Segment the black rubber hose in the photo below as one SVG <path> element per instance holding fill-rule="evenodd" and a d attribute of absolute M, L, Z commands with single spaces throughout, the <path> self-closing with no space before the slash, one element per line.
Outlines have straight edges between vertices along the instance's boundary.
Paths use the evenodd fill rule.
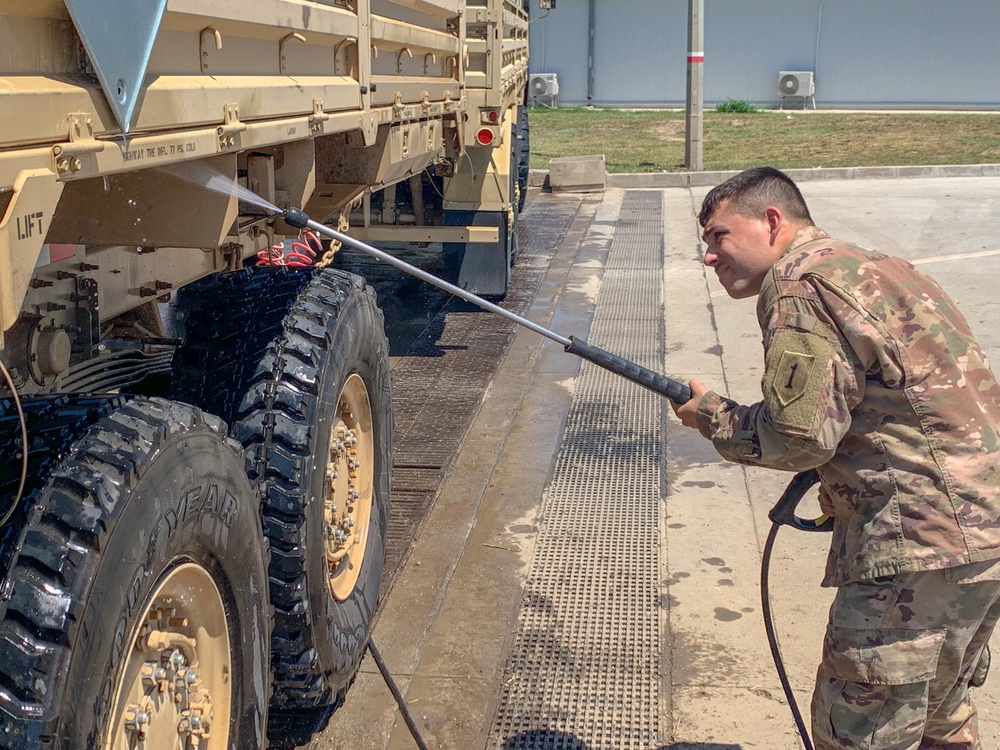
<path fill-rule="evenodd" d="M 761 579 L 760 583 L 762 610 L 768 643 L 779 679 L 798 731 L 806 750 L 814 750 L 811 739 L 800 712 L 784 667 L 777 640 L 770 606 L 768 585 L 770 561 L 775 540 L 781 524 L 774 522 L 771 527 L 763 549 L 761 568 Z"/>
<path fill-rule="evenodd" d="M 373 641 L 369 639 L 368 648 L 374 659 L 384 680 L 392 693 L 414 740 L 420 750 L 429 750 L 419 731 L 417 726 L 409 711 L 404 697 L 396 684 Z"/>

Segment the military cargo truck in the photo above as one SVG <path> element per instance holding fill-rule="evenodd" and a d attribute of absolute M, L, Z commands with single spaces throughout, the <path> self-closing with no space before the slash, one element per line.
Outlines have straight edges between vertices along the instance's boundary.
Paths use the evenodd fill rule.
<path fill-rule="evenodd" d="M 25 0 L 0 0 L 0 728 L 4 748 L 254 748 L 305 743 L 344 699 L 369 638 L 383 561 L 392 459 L 388 347 L 374 293 L 363 279 L 328 267 L 338 248 L 285 225 L 267 206 L 295 207 L 370 241 L 442 242 L 444 272 L 469 290 L 500 297 L 506 290 L 527 174 L 527 128 L 523 105 L 527 68 L 527 14 L 521 0 Z"/>

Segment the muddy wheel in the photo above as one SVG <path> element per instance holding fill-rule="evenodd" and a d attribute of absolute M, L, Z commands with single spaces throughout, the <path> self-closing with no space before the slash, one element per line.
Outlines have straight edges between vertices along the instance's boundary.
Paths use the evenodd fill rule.
<path fill-rule="evenodd" d="M 236 449 L 225 439 L 225 424 L 193 408 L 161 399 L 134 399 L 99 420 L 72 446 L 22 512 L 17 542 L 11 546 L 0 618 L 0 726 L 6 748 L 98 748 L 102 749 L 195 747 L 206 750 L 264 746 L 267 701 L 267 612 L 265 554 L 255 498 Z"/>
<path fill-rule="evenodd" d="M 295 746 L 324 725 L 333 709 L 340 705 L 359 667 L 373 622 L 385 552 L 391 465 L 391 407 L 387 341 L 373 291 L 358 278 L 338 271 L 319 272 L 301 293 L 285 319 L 282 335 L 270 344 L 243 403 L 243 417 L 234 425 L 234 434 L 247 448 L 249 474 L 262 486 L 265 531 L 271 543 L 270 590 L 275 613 L 272 635 L 272 664 L 275 685 L 270 736 L 276 746 Z"/>
<path fill-rule="evenodd" d="M 264 529 L 271 546 L 270 591 L 274 614 L 271 648 L 274 687 L 268 733 L 274 747 L 290 747 L 307 742 L 343 700 L 364 655 L 377 603 L 389 507 L 391 423 L 388 345 L 373 290 L 358 277 L 340 271 L 274 272 L 266 269 L 221 275 L 184 303 L 188 342 L 179 354 L 176 396 L 206 405 L 215 399 L 216 409 L 230 403 L 234 435 L 247 449 L 247 472 L 260 490 Z M 257 315 L 258 296 L 282 315 Z M 222 342 L 224 350 L 243 347 L 238 355 L 209 356 Z M 230 313 L 224 318 L 215 313 L 220 305 Z"/>
<path fill-rule="evenodd" d="M 517 164 L 518 212 L 523 211 L 527 197 L 529 179 L 530 159 L 530 127 L 527 107 L 520 104 L 517 108 L 517 136 L 518 146 L 515 164 Z"/>
<path fill-rule="evenodd" d="M 523 188 L 521 182 L 521 163 L 526 154 L 527 142 L 521 138 L 527 138 L 527 134 L 521 132 L 522 123 L 518 114 L 518 121 L 512 125 L 511 134 L 511 156 L 509 182 L 510 210 L 507 214 L 508 225 L 507 229 L 508 255 L 508 263 L 512 268 L 519 253 L 519 242 L 518 237 L 519 215 L 523 208 L 526 197 L 526 180 Z M 524 107 L 518 107 L 515 111 L 520 112 Z"/>

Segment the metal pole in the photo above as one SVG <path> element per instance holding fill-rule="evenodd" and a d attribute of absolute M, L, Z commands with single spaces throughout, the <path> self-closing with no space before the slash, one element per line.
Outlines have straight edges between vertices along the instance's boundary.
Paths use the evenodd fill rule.
<path fill-rule="evenodd" d="M 689 22 L 687 70 L 686 131 L 685 158 L 685 167 L 690 171 L 701 171 L 703 167 L 703 78 L 704 56 L 704 31 L 703 26 L 704 0 L 689 0 Z"/>
<path fill-rule="evenodd" d="M 307 228 L 360 250 L 409 274 L 421 279 L 491 312 L 495 312 L 516 323 L 563 345 L 565 350 L 666 397 L 678 403 L 685 403 L 691 399 L 691 389 L 681 382 L 657 373 L 574 337 L 567 338 L 500 307 L 367 244 L 310 219 L 300 208 L 289 208 L 279 213 L 288 225 L 301 229 Z"/>
<path fill-rule="evenodd" d="M 595 44 L 596 10 L 596 0 L 589 0 L 588 45 L 588 82 L 587 93 L 588 103 L 593 103 L 594 94 Z"/>

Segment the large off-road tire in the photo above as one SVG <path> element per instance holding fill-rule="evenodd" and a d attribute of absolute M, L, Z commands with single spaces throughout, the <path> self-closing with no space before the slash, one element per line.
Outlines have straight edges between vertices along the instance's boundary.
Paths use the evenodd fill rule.
<path fill-rule="evenodd" d="M 247 471 L 260 490 L 265 533 L 271 545 L 270 590 L 274 613 L 271 644 L 274 690 L 271 707 L 269 737 L 276 748 L 302 744 L 323 727 L 344 696 L 357 671 L 370 634 L 383 564 L 391 469 L 391 406 L 387 343 L 374 293 L 360 278 L 340 271 L 273 271 L 267 269 L 220 275 L 183 303 L 188 339 L 178 359 L 178 382 L 204 383 L 212 401 L 222 389 L 237 395 L 232 410 L 233 434 L 247 450 Z M 213 345 L 231 351 L 233 339 L 242 339 L 240 355 L 221 357 L 224 366 L 216 368 L 212 357 L 198 355 L 199 349 Z M 275 320 L 256 315 L 254 297 L 267 293 L 273 307 L 287 310 Z M 202 397 L 194 391 L 175 395 L 200 402 Z"/>
<path fill-rule="evenodd" d="M 530 126 L 527 106 L 519 105 L 517 109 L 517 123 L 516 138 L 518 143 L 516 160 L 517 168 L 518 202 L 518 212 L 523 211 L 526 202 L 529 182 L 530 160 Z"/>
<path fill-rule="evenodd" d="M 183 747 L 185 738 L 199 736 L 203 750 L 264 747 L 267 703 L 267 643 L 265 554 L 255 500 L 238 451 L 225 436 L 225 424 L 191 407 L 160 399 L 136 399 L 127 403 L 92 401 L 82 415 L 85 430 L 32 495 L 24 499 L 11 521 L 16 532 L 4 548 L 4 594 L 0 608 L 0 740 L 4 748 L 93 748 L 154 747 Z M 54 430 L 37 418 L 32 443 Z M 65 422 L 65 413 L 55 400 L 51 418 Z M 82 412 L 71 400 L 69 414 Z"/>

